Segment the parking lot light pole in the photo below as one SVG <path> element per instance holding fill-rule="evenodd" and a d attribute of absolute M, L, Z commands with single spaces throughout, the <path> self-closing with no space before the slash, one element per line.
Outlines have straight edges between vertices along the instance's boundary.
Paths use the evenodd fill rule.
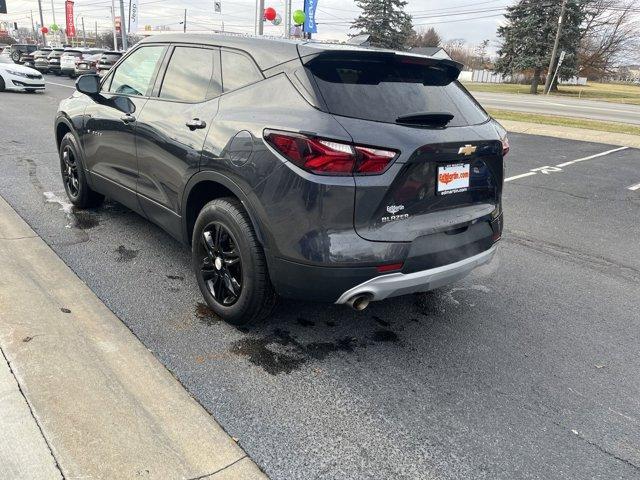
<path fill-rule="evenodd" d="M 264 31 L 264 7 L 265 3 L 264 0 L 258 0 L 258 10 L 257 14 L 258 14 L 257 18 L 258 26 L 258 35 L 263 35 Z"/>
<path fill-rule="evenodd" d="M 121 26 L 122 45 L 123 51 L 126 51 L 128 47 L 127 42 L 127 32 L 125 18 L 124 0 L 120 0 Z"/>
<path fill-rule="evenodd" d="M 82 17 L 82 22 L 83 40 L 83 45 L 86 49 L 87 44 L 86 41 L 86 33 L 85 28 L 84 17 Z"/>
<path fill-rule="evenodd" d="M 40 28 L 44 28 L 45 27 L 43 18 L 42 5 L 42 1 L 38 0 L 38 4 L 40 20 Z M 43 42 L 43 46 L 47 46 L 46 34 L 42 33 Z"/>
<path fill-rule="evenodd" d="M 117 40 L 117 35 L 115 19 L 115 0 L 112 0 L 112 5 L 111 9 L 112 19 L 113 39 L 114 51 L 118 51 Z"/>

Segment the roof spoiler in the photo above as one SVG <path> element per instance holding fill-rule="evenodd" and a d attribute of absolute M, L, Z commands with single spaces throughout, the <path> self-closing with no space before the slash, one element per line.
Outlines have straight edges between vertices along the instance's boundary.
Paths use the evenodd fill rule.
<path fill-rule="evenodd" d="M 449 59 L 440 59 L 422 55 L 405 52 L 386 50 L 378 50 L 367 48 L 358 48 L 351 45 L 337 46 L 333 46 L 329 49 L 322 49 L 322 47 L 308 46 L 308 44 L 299 46 L 299 51 L 302 63 L 306 65 L 320 59 L 325 60 L 362 60 L 367 59 L 386 60 L 390 62 L 395 62 L 418 65 L 432 68 L 439 71 L 439 81 L 433 85 L 442 86 L 447 85 L 457 80 L 464 66 L 460 63 Z"/>

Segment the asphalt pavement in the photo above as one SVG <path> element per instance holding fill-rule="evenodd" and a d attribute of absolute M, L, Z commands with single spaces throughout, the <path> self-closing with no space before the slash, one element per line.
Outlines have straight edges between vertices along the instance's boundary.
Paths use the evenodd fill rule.
<path fill-rule="evenodd" d="M 456 285 L 433 292 L 375 303 L 362 313 L 331 305 L 282 301 L 270 322 L 240 330 L 214 319 L 203 305 L 190 269 L 189 251 L 144 219 L 113 202 L 96 211 L 67 213 L 51 125 L 57 102 L 72 91 L 64 86 L 48 85 L 46 94 L 1 94 L 0 194 L 187 388 L 273 479 L 511 479 L 640 478 L 640 355 L 638 351 L 640 336 L 640 187 L 640 150 L 512 133 L 504 200 L 506 232 L 495 261 Z M 49 79 L 61 85 L 72 84 L 65 79 Z"/>
<path fill-rule="evenodd" d="M 640 125 L 640 105 L 634 105 L 600 101 L 579 99 L 568 97 L 520 94 L 472 92 L 484 107 L 533 113 L 565 116 L 590 119 L 595 120 L 626 123 Z"/>

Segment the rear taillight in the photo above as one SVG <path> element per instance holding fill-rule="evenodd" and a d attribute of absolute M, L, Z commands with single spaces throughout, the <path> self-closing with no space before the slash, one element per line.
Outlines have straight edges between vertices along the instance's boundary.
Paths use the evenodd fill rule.
<path fill-rule="evenodd" d="M 313 173 L 327 175 L 373 175 L 383 173 L 398 154 L 394 151 L 319 138 L 312 137 L 296 133 L 265 130 L 264 135 L 265 140 L 283 156 L 298 166 Z"/>
<path fill-rule="evenodd" d="M 510 150 L 510 146 L 509 141 L 507 136 L 506 135 L 501 139 L 502 147 L 502 153 L 503 157 L 507 155 L 508 154 Z"/>

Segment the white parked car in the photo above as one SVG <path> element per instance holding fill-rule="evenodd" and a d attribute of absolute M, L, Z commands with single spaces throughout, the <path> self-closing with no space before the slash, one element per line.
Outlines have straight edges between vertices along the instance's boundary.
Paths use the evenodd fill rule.
<path fill-rule="evenodd" d="M 42 74 L 35 69 L 16 64 L 12 60 L 0 57 L 0 92 L 7 90 L 23 90 L 29 92 L 33 92 L 45 89 L 45 83 Z"/>

